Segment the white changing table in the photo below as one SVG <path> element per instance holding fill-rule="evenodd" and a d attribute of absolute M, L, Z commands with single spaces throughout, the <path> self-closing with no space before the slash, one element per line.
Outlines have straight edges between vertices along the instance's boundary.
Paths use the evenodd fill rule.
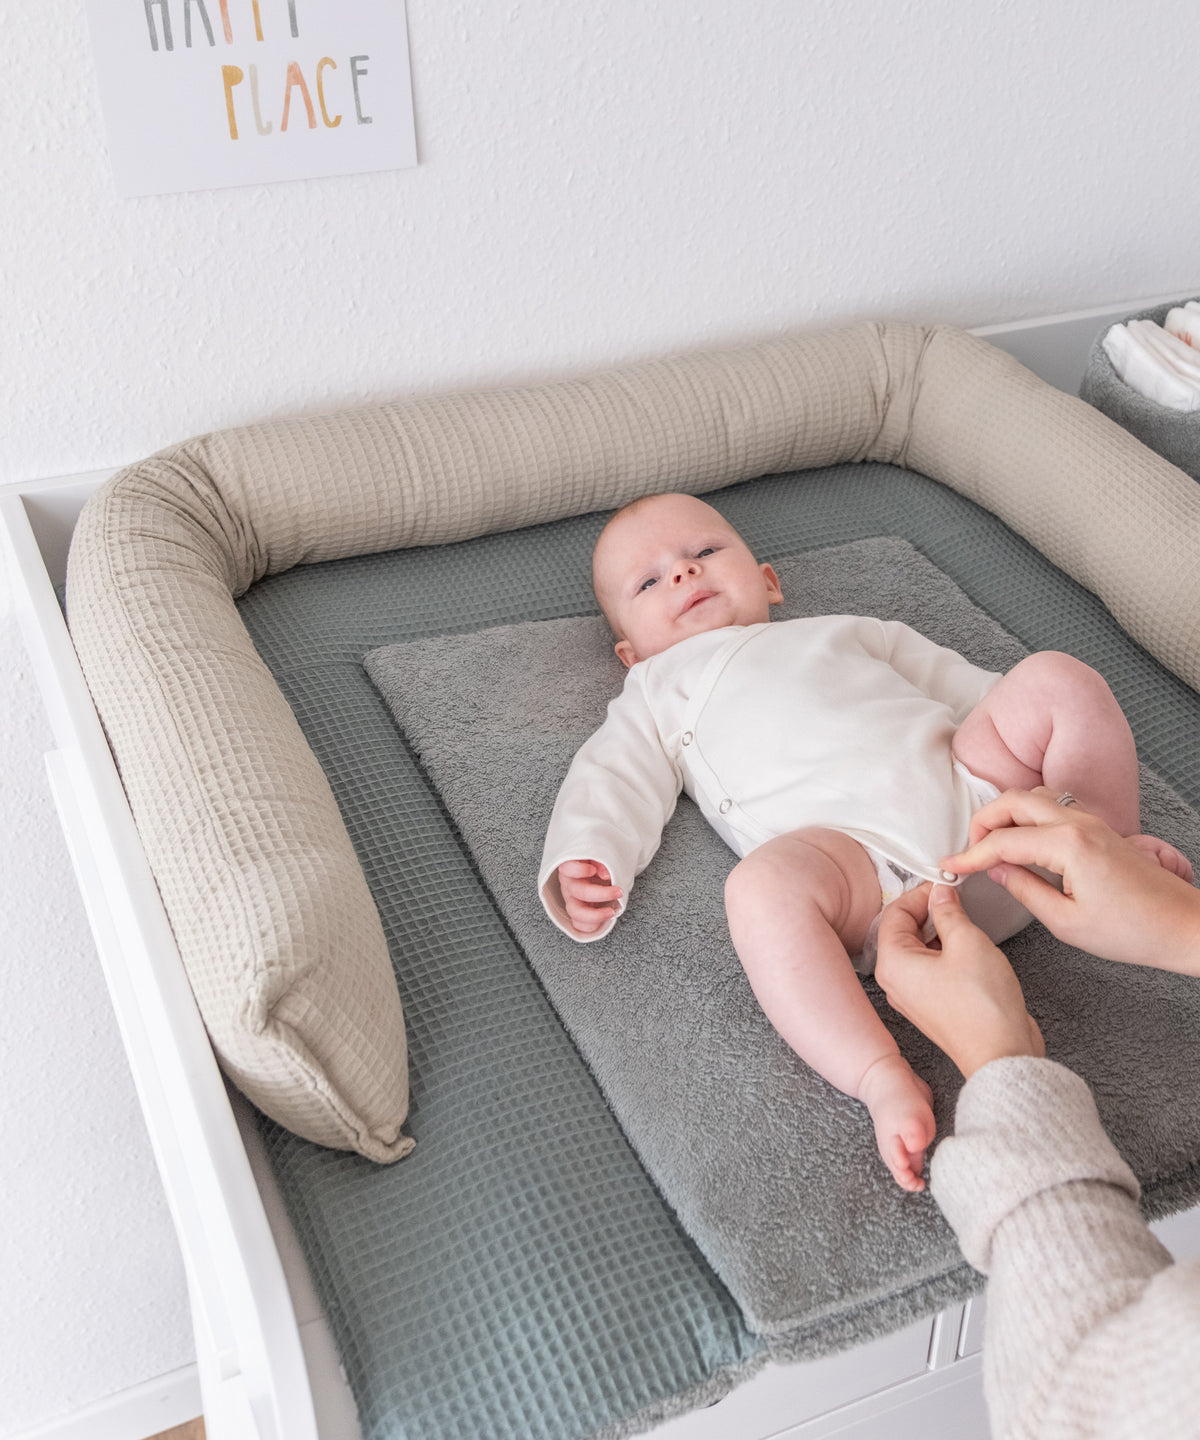
<path fill-rule="evenodd" d="M 55 586 L 63 583 L 70 535 L 83 502 L 108 472 L 0 488 L 0 533 L 9 559 L 19 618 L 57 746 L 46 757 L 49 778 L 119 1023 L 184 1258 L 194 1323 L 200 1384 L 209 1440 L 361 1440 L 356 1413 L 335 1349 L 244 1101 L 228 1091 L 213 1056 L 56 598 Z M 982 1300 L 976 1298 L 867 1345 L 822 1360 L 789 1366 L 770 1364 L 718 1404 L 662 1424 L 651 1433 L 658 1440 L 809 1440 L 836 1435 L 845 1440 L 981 1440 L 988 1434 L 981 1387 Z M 1154 1227 L 1179 1259 L 1200 1257 L 1199 1207 Z"/>

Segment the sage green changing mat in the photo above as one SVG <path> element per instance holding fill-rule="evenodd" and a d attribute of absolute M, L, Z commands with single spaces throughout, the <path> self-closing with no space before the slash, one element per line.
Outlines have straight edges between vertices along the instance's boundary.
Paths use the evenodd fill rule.
<path fill-rule="evenodd" d="M 939 1212 L 896 1187 L 879 1158 L 867 1112 L 798 1060 L 765 1019 L 741 970 L 725 925 L 722 889 L 736 858 L 684 796 L 614 931 L 598 944 L 581 947 L 548 922 L 533 885 L 558 784 L 625 679 L 604 620 L 584 616 L 418 640 L 373 651 L 366 663 L 479 865 L 480 873 L 652 1178 L 733 1296 L 751 1328 L 771 1334 L 815 1336 L 827 1317 L 886 1295 L 938 1284 L 958 1263 L 958 1251 Z M 1200 1146 L 1200 1106 L 1187 1074 L 1200 1064 L 1200 986 L 1182 976 L 1125 970 L 1094 984 L 1095 962 L 1031 925 L 1007 947 L 1054 1053 L 1100 1087 L 1125 1091 L 1113 1131 L 1142 1173 L 1160 1169 L 1165 1155 Z M 775 561 L 784 596 L 777 618 L 849 612 L 903 621 L 991 672 L 1011 669 L 1023 648 L 905 540 L 874 538 Z M 1200 821 L 1145 771 L 1141 806 L 1147 829 L 1200 858 Z M 958 1089 L 952 1063 L 897 1021 L 875 986 L 868 988 L 878 1008 L 944 1102 Z M 943 1134 L 953 1120 L 945 1103 L 938 1118 Z M 1113 1017 L 1117 1015 L 1121 1047 L 1113 1054 Z"/>
<path fill-rule="evenodd" d="M 755 1332 L 648 1178 L 547 1001 L 447 814 L 361 666 L 367 651 L 421 637 L 594 612 L 587 561 L 603 516 L 586 516 L 514 533 L 299 568 L 253 587 L 240 612 L 328 775 L 382 917 L 408 1017 L 416 1151 L 400 1165 L 384 1168 L 304 1141 L 263 1120 L 270 1153 L 341 1349 L 368 1440 L 619 1435 L 716 1396 L 765 1357 L 814 1354 L 887 1330 L 976 1288 L 947 1235 L 941 1261 L 909 1285 L 881 1289 L 865 1275 L 770 1337 Z M 1143 759 L 1194 806 L 1200 797 L 1200 701 L 1126 636 L 1097 601 L 986 512 L 930 480 L 883 465 L 854 465 L 756 481 L 710 496 L 765 560 L 879 535 L 902 535 L 1028 648 L 1066 648 L 1103 671 L 1131 717 Z M 1164 1211 L 1196 1198 L 1200 1145 L 1143 1155 L 1148 1207 Z M 1101 1084 L 1099 1102 L 1120 1143 L 1137 1150 L 1127 1118 L 1145 1109 L 1135 1054 L 1124 1055 L 1126 1080 Z M 1182 1064 L 1197 1074 L 1194 1034 L 1164 1001 L 1158 1018 L 1170 1024 Z M 904 1202 L 915 1234 L 941 1234 L 933 1203 L 921 1196 Z M 810 1218 L 833 1234 L 862 1220 L 844 1209 Z M 954 1096 L 951 1076 L 933 1074 L 943 1126 Z M 1029 977 L 1033 1006 L 1053 993 L 1053 977 Z M 781 1234 L 781 1254 L 798 1237 Z"/>

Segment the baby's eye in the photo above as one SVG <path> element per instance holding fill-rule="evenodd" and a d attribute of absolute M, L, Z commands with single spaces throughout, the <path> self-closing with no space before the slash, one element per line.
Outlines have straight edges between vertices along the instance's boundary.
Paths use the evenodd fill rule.
<path fill-rule="evenodd" d="M 648 589 L 656 583 L 656 577 L 651 577 L 644 580 L 639 587 L 639 593 Z"/>
<path fill-rule="evenodd" d="M 698 552 L 697 558 L 702 558 L 715 553 L 715 547 L 707 547 Z"/>

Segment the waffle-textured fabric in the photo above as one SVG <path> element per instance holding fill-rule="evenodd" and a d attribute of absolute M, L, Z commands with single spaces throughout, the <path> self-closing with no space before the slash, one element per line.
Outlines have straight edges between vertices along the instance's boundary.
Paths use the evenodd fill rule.
<path fill-rule="evenodd" d="M 1131 633 L 1183 678 L 1200 681 L 1200 492 L 1183 475 L 1093 409 L 1044 385 L 999 350 L 961 332 L 905 325 L 867 324 L 730 351 L 691 355 L 554 385 L 432 398 L 219 432 L 165 451 L 115 477 L 89 501 L 76 527 L 68 573 L 68 610 L 73 636 L 214 1049 L 229 1075 L 266 1112 L 306 1137 L 386 1161 L 407 1153 L 404 1025 L 383 934 L 328 786 L 240 623 L 232 600 L 256 580 L 302 564 L 416 545 L 437 544 L 596 510 L 663 488 L 704 493 L 734 481 L 848 460 L 891 461 L 937 478 L 989 507 L 1102 598 Z"/>
<path fill-rule="evenodd" d="M 1200 1376 L 1195 1345 L 1200 1329 L 1200 1262 L 1176 1265 L 1139 1216 L 1137 1179 L 1104 1132 L 1109 1115 L 1101 1115 L 1087 1085 L 1068 1069 L 1049 1060 L 1013 1057 L 988 1063 L 967 1082 L 958 1101 L 955 1135 L 940 1146 L 933 1161 L 933 1186 L 970 1259 L 989 1275 L 988 1332 L 984 1355 L 985 1388 L 995 1440 L 1193 1440 L 1200 1430 Z"/>
<path fill-rule="evenodd" d="M 953 1272 L 960 1257 L 935 1205 L 900 1190 L 878 1156 L 870 1117 L 796 1057 L 761 1013 L 734 952 L 724 919 L 723 886 L 736 858 L 685 795 L 665 829 L 663 845 L 633 887 L 629 907 L 605 940 L 582 948 L 547 919 L 536 887 L 543 842 L 558 789 L 576 751 L 598 725 L 625 678 L 605 620 L 581 617 L 430 638 L 374 650 L 365 665 L 458 827 L 486 884 L 646 1168 L 756 1331 L 786 1333 L 853 1310 L 881 1294 L 913 1293 Z M 1161 1176 L 1179 1168 L 1181 1154 L 1200 1161 L 1200 986 L 1154 970 L 1117 978 L 1098 1005 L 1088 992 L 1095 965 L 1035 924 L 1008 944 L 1013 963 L 1040 997 L 1036 1016 L 1055 1044 L 1098 1072 L 1100 1084 L 1129 1098 L 1121 1123 L 1145 1173 Z M 1023 657 L 1022 647 L 907 541 L 872 539 L 779 561 L 780 618 L 853 612 L 906 623 L 988 671 L 1005 671 Z M 1147 773 L 1142 824 L 1200 860 L 1200 821 Z M 958 1074 L 947 1058 L 911 1037 L 873 984 L 870 997 L 948 1113 Z M 1123 1038 L 1119 1048 L 1106 1043 L 1115 1020 Z"/>
<path fill-rule="evenodd" d="M 368 1440 L 590 1440 L 635 1432 L 656 1418 L 706 1403 L 770 1355 L 779 1360 L 824 1353 L 882 1333 L 978 1289 L 976 1274 L 959 1261 L 939 1280 L 838 1305 L 787 1334 L 754 1335 L 633 1154 L 481 880 L 479 871 L 361 664 L 367 650 L 422 637 L 595 613 L 589 556 L 606 514 L 593 514 L 508 533 L 294 569 L 252 587 L 238 609 L 329 778 L 381 916 L 394 959 L 411 1037 L 414 1155 L 390 1168 L 318 1147 L 264 1121 L 272 1161 L 344 1360 Z M 862 464 L 756 480 L 708 496 L 761 557 L 778 565 L 800 552 L 882 535 L 906 536 L 1029 649 L 1069 649 L 1105 674 L 1134 725 L 1142 757 L 1195 805 L 1200 801 L 1200 710 L 1196 694 L 1128 638 L 1101 604 L 988 513 L 939 484 L 892 467 Z M 1146 1184 L 1147 1205 L 1161 1213 L 1195 1197 L 1195 1173 L 1182 1151 Z M 1162 1149 L 1156 1090 L 1111 1096 L 1128 1135 Z M 1025 970 L 1034 1005 L 1066 1007 L 1051 1043 L 1087 1064 L 1068 994 Z M 1092 1021 L 1103 1016 L 1110 966 L 1075 987 Z M 944 1132 L 955 1085 L 946 1071 L 937 1083 Z M 903 1043 L 920 1067 L 933 1062 L 912 1031 Z M 934 1209 L 918 1199 L 918 1237 Z"/>
<path fill-rule="evenodd" d="M 1111 418 L 1149 447 L 1196 479 L 1200 481 L 1200 412 L 1185 413 L 1168 408 L 1134 390 L 1117 373 L 1103 344 L 1104 332 L 1100 333 L 1092 344 L 1080 390 L 1080 397 Z M 1132 314 L 1125 320 L 1149 320 L 1161 326 L 1171 308 L 1188 302 L 1181 300 Z"/>

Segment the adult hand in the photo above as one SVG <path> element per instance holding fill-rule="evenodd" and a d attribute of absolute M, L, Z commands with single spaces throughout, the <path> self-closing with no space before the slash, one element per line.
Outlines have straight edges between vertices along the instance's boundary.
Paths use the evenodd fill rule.
<path fill-rule="evenodd" d="M 572 860 L 560 864 L 557 871 L 564 907 L 574 929 L 582 935 L 593 934 L 604 926 L 617 910 L 621 892 L 620 888 L 612 885 L 609 870 L 602 864 L 592 860 Z"/>
<path fill-rule="evenodd" d="M 1005 1056 L 1045 1054 L 1041 1034 L 1027 1011 L 1018 979 L 1002 952 L 965 915 L 957 891 L 947 886 L 927 884 L 904 894 L 885 909 L 880 924 L 875 977 L 892 1005 L 943 1050 L 967 1078 L 988 1061 Z M 921 931 L 927 917 L 933 920 L 941 948 L 932 948 L 923 941 Z"/>
<path fill-rule="evenodd" d="M 985 871 L 1022 903 L 1061 940 L 1104 958 L 1200 975 L 1200 892 L 1166 867 L 1144 846 L 1148 837 L 1123 838 L 1078 804 L 1059 806 L 1052 791 L 1040 787 L 1032 792 L 1010 791 L 976 813 L 971 822 L 969 848 L 940 862 L 946 869 L 961 874 Z M 1063 877 L 1062 893 L 1026 867 L 1035 865 Z"/>

